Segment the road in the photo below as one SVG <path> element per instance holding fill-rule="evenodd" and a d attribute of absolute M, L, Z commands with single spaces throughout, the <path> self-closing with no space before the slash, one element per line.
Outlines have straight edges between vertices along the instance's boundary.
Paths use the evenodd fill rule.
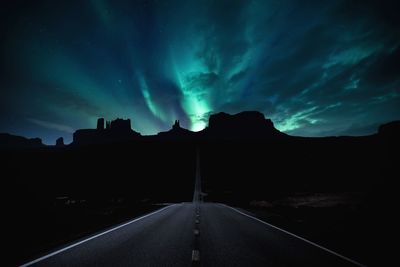
<path fill-rule="evenodd" d="M 358 266 L 353 263 L 316 246 L 246 215 L 240 211 L 221 204 L 211 203 L 182 203 L 168 206 L 155 212 L 71 245 L 67 247 L 29 263 L 23 266 L 170 266 L 314 266 Z"/>
<path fill-rule="evenodd" d="M 326 267 L 335 266 L 362 266 L 361 264 L 286 231 L 264 222 L 240 210 L 219 203 L 203 203 L 203 194 L 201 187 L 200 162 L 199 150 L 197 151 L 196 172 L 193 199 L 192 203 L 183 203 L 170 205 L 159 210 L 80 241 L 28 263 L 23 266 L 129 266 L 145 267 L 156 266 L 205 266 L 209 267 L 216 266 L 250 266 L 254 267 L 261 266 L 279 267 L 284 266 L 322 266 Z"/>

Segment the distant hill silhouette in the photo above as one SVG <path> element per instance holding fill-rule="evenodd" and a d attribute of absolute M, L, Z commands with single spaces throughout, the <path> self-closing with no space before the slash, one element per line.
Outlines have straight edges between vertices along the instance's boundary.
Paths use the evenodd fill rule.
<path fill-rule="evenodd" d="M 41 139 L 39 138 L 33 138 L 29 139 L 24 137 L 18 136 L 13 135 L 5 133 L 0 133 L 0 148 L 39 148 L 44 146 Z"/>
<path fill-rule="evenodd" d="M 380 126 L 378 130 L 378 134 L 381 136 L 383 136 L 391 138 L 395 138 L 395 137 L 399 138 L 400 136 L 400 121 L 392 121 L 394 122 L 387 123 Z"/>

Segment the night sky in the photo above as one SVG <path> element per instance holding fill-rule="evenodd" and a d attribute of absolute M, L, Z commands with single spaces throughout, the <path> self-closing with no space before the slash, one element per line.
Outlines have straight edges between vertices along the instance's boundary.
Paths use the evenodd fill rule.
<path fill-rule="evenodd" d="M 375 132 L 379 124 L 400 118 L 400 21 L 398 1 L 347 1 L 225 0 L 193 1 L 185 0 L 123 1 L 113 0 L 45 1 L 1 1 L 0 9 L 0 131 L 31 137 L 41 137 L 45 143 L 54 143 L 56 138 L 62 136 L 70 143 L 74 129 L 95 128 L 97 117 L 114 118 L 131 118 L 133 128 L 143 134 L 152 134 L 169 129 L 175 119 L 180 119 L 182 126 L 197 131 L 205 127 L 210 113 L 222 111 L 236 113 L 245 110 L 258 110 L 273 120 L 277 128 L 289 134 L 308 136 L 343 135 L 361 135 Z"/>

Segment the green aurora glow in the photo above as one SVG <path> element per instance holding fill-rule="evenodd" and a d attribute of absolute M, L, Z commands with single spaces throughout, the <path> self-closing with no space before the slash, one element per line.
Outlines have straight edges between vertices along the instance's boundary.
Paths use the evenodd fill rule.
<path fill-rule="evenodd" d="M 274 121 L 277 128 L 291 134 L 313 136 L 372 133 L 380 123 L 400 118 L 400 59 L 400 25 L 394 1 L 320 1 L 228 0 L 203 0 L 195 1 L 165 0 L 111 1 L 103 0 L 81 1 L 11 1 L 1 11 L 3 33 L 0 85 L 2 90 L 0 131 L 33 137 L 40 136 L 48 143 L 53 143 L 58 136 L 64 136 L 69 142 L 74 129 L 94 127 L 97 117 L 109 119 L 120 117 L 132 119 L 134 129 L 146 135 L 169 129 L 175 119 L 180 119 L 184 127 L 197 131 L 205 128 L 210 113 L 223 111 L 236 113 L 245 110 L 259 110 Z"/>

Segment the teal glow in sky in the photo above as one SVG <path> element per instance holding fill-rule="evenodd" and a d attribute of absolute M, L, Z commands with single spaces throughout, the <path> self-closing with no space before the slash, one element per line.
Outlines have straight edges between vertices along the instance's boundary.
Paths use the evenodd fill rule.
<path fill-rule="evenodd" d="M 148 0 L 126 1 L 97 0 L 87 1 L 18 1 L 2 4 L 0 10 L 2 39 L 0 50 L 0 86 L 1 90 L 0 111 L 0 131 L 31 137 L 42 137 L 45 143 L 52 143 L 61 135 L 69 142 L 75 129 L 95 127 L 97 117 L 114 118 L 131 118 L 133 128 L 143 134 L 152 134 L 169 129 L 175 119 L 179 119 L 184 127 L 197 131 L 205 128 L 210 113 L 222 111 L 236 113 L 245 110 L 258 110 L 273 120 L 277 128 L 290 134 L 309 136 L 340 135 L 344 134 L 359 135 L 373 133 L 379 124 L 400 118 L 400 28 L 397 1 L 359 1 L 195 0 Z"/>

